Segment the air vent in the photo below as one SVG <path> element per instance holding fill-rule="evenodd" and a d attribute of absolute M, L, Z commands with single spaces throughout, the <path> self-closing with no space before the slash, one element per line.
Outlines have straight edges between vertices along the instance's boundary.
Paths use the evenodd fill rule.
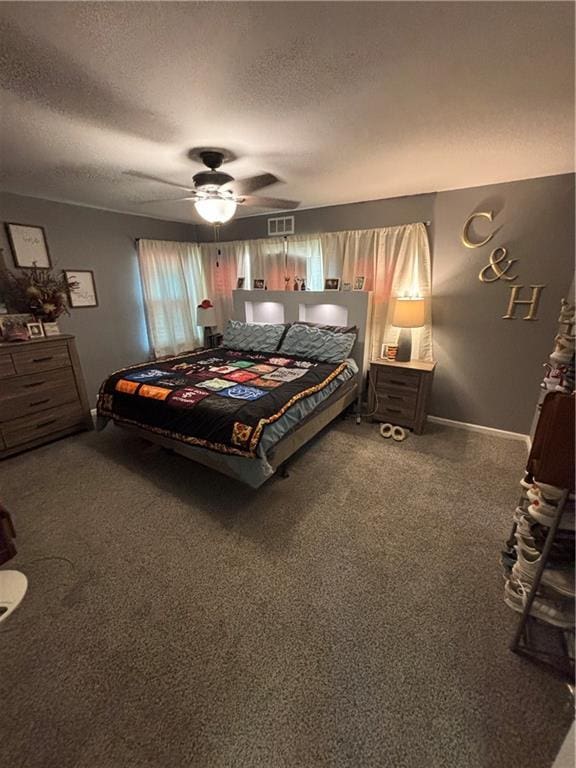
<path fill-rule="evenodd" d="M 268 225 L 268 236 L 277 235 L 283 235 L 294 234 L 294 226 L 295 216 L 287 216 L 285 217 L 276 217 L 267 219 Z"/>

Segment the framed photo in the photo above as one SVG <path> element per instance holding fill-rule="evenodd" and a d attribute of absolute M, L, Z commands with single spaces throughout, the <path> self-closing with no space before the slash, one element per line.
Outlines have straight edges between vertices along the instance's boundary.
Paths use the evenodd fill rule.
<path fill-rule="evenodd" d="M 245 282 L 245 278 L 243 277 L 238 277 L 237 280 L 237 284 L 236 289 L 243 289 L 244 287 Z"/>
<path fill-rule="evenodd" d="M 253 289 L 256 290 L 264 290 L 265 288 L 265 280 L 263 279 L 254 279 L 253 282 Z"/>
<path fill-rule="evenodd" d="M 343 283 L 342 284 L 342 291 L 347 291 L 345 292 L 351 291 L 352 287 L 352 284 L 349 282 L 345 282 Z"/>
<path fill-rule="evenodd" d="M 60 335 L 60 330 L 57 322 L 44 322 L 43 325 L 44 335 L 47 337 Z"/>
<path fill-rule="evenodd" d="M 324 282 L 324 291 L 340 291 L 340 278 L 326 278 Z"/>
<path fill-rule="evenodd" d="M 42 226 L 31 226 L 12 223 L 6 223 L 6 228 L 14 260 L 15 266 L 21 268 L 30 268 L 49 269 L 51 265 L 50 257 L 44 230 Z"/>
<path fill-rule="evenodd" d="M 383 343 L 381 349 L 381 358 L 390 361 L 395 361 L 397 356 L 398 350 L 398 344 L 393 344 Z"/>
<path fill-rule="evenodd" d="M 31 323 L 27 323 L 27 327 L 30 339 L 41 338 L 45 336 L 44 331 L 42 323 L 36 322 Z"/>
<path fill-rule="evenodd" d="M 69 287 L 69 293 L 70 307 L 75 308 L 94 307 L 98 306 L 98 301 L 94 281 L 94 274 L 92 270 L 64 270 L 65 277 Z M 71 287 L 73 283 L 76 287 Z"/>
<path fill-rule="evenodd" d="M 364 290 L 364 287 L 366 278 L 363 276 L 356 276 L 354 280 L 354 288 L 352 288 L 356 291 L 360 291 Z"/>

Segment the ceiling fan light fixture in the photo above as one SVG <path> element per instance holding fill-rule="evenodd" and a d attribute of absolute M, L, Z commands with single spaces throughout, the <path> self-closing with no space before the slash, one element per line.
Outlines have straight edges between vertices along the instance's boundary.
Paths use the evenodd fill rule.
<path fill-rule="evenodd" d="M 195 201 L 194 206 L 199 215 L 206 221 L 213 224 L 220 224 L 228 222 L 234 215 L 236 211 L 237 204 L 234 200 L 217 197 L 210 197 L 201 199 Z"/>

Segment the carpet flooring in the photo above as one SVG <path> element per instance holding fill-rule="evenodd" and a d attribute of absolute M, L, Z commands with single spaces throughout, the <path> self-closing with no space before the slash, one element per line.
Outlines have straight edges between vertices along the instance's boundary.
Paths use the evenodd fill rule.
<path fill-rule="evenodd" d="M 115 429 L 71 437 L 0 464 L 0 496 L 15 517 L 19 555 L 7 566 L 23 570 L 31 581 L 25 602 L 0 628 L 0 762 L 8 768 L 364 768 L 549 768 L 570 725 L 571 701 L 567 686 L 545 669 L 508 651 L 516 616 L 503 604 L 499 551 L 509 531 L 525 449 L 522 444 L 434 425 L 401 444 L 381 439 L 375 425 L 339 421 L 296 457 L 288 479 L 273 479 L 257 492 Z"/>

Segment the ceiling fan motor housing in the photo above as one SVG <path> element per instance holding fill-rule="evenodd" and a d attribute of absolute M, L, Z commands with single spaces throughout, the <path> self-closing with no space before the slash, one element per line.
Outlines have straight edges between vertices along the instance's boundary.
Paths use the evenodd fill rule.
<path fill-rule="evenodd" d="M 234 180 L 233 177 L 226 173 L 214 170 L 207 171 L 201 171 L 193 176 L 193 181 L 196 188 L 201 188 L 210 186 L 219 187 Z"/>

